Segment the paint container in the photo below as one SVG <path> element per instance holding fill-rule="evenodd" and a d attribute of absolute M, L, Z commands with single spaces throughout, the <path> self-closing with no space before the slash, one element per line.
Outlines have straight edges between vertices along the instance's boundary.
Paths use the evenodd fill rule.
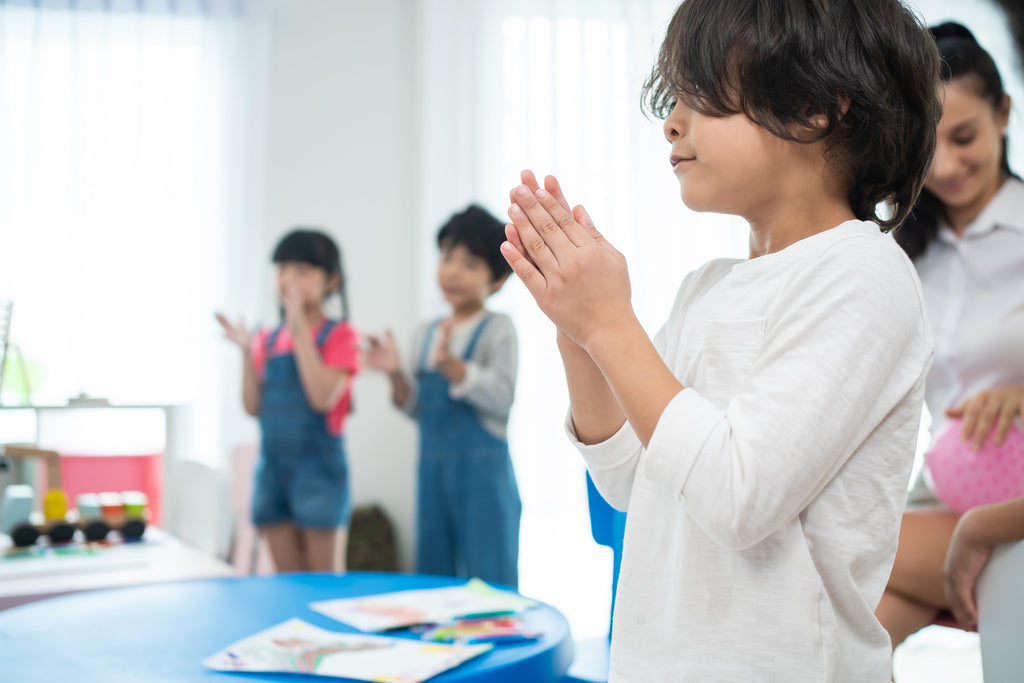
<path fill-rule="evenodd" d="M 102 513 L 99 496 L 94 493 L 83 493 L 76 497 L 76 505 L 79 515 L 79 519 L 85 521 L 102 518 Z"/>
<path fill-rule="evenodd" d="M 103 492 L 99 494 L 99 500 L 102 516 L 115 525 L 120 523 L 120 521 L 124 516 L 124 505 L 121 493 L 115 492 Z"/>
<path fill-rule="evenodd" d="M 148 497 L 144 492 L 138 491 L 126 491 L 122 493 L 125 515 L 129 518 L 136 518 L 141 519 L 145 518 L 148 504 Z"/>

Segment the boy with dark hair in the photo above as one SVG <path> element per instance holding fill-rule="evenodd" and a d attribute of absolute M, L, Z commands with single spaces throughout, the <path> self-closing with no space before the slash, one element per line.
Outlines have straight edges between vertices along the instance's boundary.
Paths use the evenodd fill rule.
<path fill-rule="evenodd" d="M 485 309 L 486 299 L 502 287 L 512 270 L 499 251 L 504 238 L 504 224 L 475 204 L 449 218 L 436 237 L 441 256 L 438 268 L 438 282 L 451 310 L 448 316 L 421 326 L 417 332 L 406 372 L 390 330 L 381 338 L 370 336 L 366 364 L 389 373 L 393 403 L 418 421 L 420 436 L 417 515 L 416 572 L 431 574 L 474 577 L 515 587 L 518 583 L 518 541 L 521 506 L 506 437 L 507 425 L 514 394 L 517 369 L 517 339 L 510 317 Z"/>
<path fill-rule="evenodd" d="M 673 17 L 646 92 L 648 105 L 659 116 L 683 202 L 691 209 L 739 215 L 749 223 L 750 258 L 713 260 L 685 277 L 668 320 L 652 342 L 634 315 L 625 258 L 603 238 L 583 206 L 570 207 L 553 176 L 540 185 L 528 170 L 512 192 L 503 254 L 555 327 L 571 399 L 566 428 L 605 500 L 628 513 L 612 633 L 609 683 L 660 683 L 671 681 L 880 683 L 890 680 L 891 642 L 874 613 L 890 572 L 918 433 L 926 374 L 933 352 L 918 279 L 907 256 L 885 232 L 904 220 L 918 196 L 933 155 L 939 114 L 937 49 L 926 30 L 898 0 L 686 0 Z"/>

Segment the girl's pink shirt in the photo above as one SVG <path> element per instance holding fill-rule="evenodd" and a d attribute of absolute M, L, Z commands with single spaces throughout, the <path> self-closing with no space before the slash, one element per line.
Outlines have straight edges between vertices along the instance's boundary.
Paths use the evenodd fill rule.
<path fill-rule="evenodd" d="M 360 368 L 359 336 L 357 331 L 348 322 L 340 322 L 332 329 L 320 351 L 324 365 L 349 374 L 346 386 L 337 403 L 326 415 L 328 431 L 332 434 L 338 435 L 343 433 L 345 419 L 350 411 L 352 399 L 352 380 Z M 289 329 L 285 325 L 281 330 L 272 349 L 267 350 L 267 342 L 275 328 L 264 328 L 259 330 L 253 340 L 252 353 L 253 363 L 258 377 L 262 381 L 265 375 L 265 367 L 268 356 L 286 355 L 293 353 L 293 340 Z M 326 321 L 311 331 L 311 338 L 315 340 L 319 335 Z"/>

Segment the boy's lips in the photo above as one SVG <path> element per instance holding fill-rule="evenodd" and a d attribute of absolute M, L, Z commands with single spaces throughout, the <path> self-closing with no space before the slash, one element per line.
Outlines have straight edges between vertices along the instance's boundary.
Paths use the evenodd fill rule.
<path fill-rule="evenodd" d="M 687 162 L 693 161 L 697 158 L 695 156 L 691 156 L 675 155 L 676 154 L 670 156 L 670 163 L 673 169 L 677 168 L 681 164 Z"/>

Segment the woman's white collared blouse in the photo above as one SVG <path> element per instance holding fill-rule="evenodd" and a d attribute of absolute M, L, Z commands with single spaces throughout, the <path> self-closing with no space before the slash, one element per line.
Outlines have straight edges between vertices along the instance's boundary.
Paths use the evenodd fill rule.
<path fill-rule="evenodd" d="M 921 280 L 926 312 L 935 345 L 935 356 L 926 384 L 926 403 L 932 418 L 932 434 L 937 433 L 943 422 L 945 409 L 959 405 L 983 391 L 1003 386 L 1024 385 L 1024 182 L 1011 177 L 959 238 L 949 226 L 941 226 L 938 237 L 915 263 Z"/>

